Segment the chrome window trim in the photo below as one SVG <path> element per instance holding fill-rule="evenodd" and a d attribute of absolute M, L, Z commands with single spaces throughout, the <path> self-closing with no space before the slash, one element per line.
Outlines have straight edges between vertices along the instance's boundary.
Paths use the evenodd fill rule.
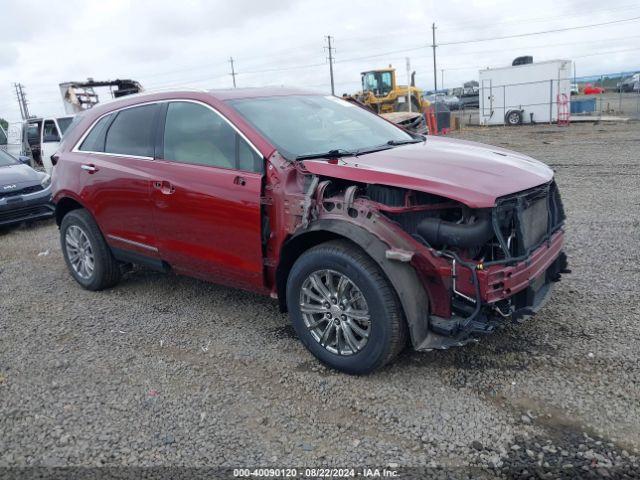
<path fill-rule="evenodd" d="M 250 146 L 259 157 L 264 160 L 265 157 L 258 149 L 228 118 L 215 108 L 205 102 L 198 100 L 178 98 L 171 98 L 146 102 L 130 105 L 104 113 L 94 120 L 90 126 L 75 144 L 71 151 L 73 153 L 80 153 L 141 159 L 150 160 L 154 160 L 156 157 L 130 155 L 124 154 L 119 154 L 104 152 L 97 152 L 86 150 L 79 150 L 80 146 L 85 139 L 101 119 L 111 114 L 116 114 L 124 110 L 137 107 L 156 104 L 160 105 L 166 103 L 182 102 L 199 104 L 209 109 L 221 118 Z M 163 158 L 158 160 L 172 161 Z M 235 167 L 233 170 L 240 170 Z"/>
<path fill-rule="evenodd" d="M 118 113 L 124 110 L 149 105 L 153 105 L 163 103 L 158 101 L 150 101 L 126 106 L 105 113 L 96 118 L 76 143 L 71 151 L 73 153 L 97 154 L 98 155 L 121 157 L 143 159 L 151 160 L 155 157 L 121 154 L 102 152 L 98 152 L 87 150 L 80 150 L 80 146 L 99 121 L 103 118 L 109 115 Z"/>

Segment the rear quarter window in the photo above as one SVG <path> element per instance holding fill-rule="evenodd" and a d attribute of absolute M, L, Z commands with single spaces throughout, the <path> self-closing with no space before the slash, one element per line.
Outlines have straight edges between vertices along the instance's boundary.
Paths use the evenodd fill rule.
<path fill-rule="evenodd" d="M 101 118 L 92 128 L 80 146 L 78 150 L 93 152 L 104 152 L 105 140 L 107 130 L 113 118 L 114 114 L 110 114 Z"/>

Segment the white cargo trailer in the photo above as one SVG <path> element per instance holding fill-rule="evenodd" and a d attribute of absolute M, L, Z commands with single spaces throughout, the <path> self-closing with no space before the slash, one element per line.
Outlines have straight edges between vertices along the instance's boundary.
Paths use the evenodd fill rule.
<path fill-rule="evenodd" d="M 570 112 L 571 60 L 551 60 L 507 67 L 479 70 L 479 121 L 481 125 L 495 125 L 529 123 L 548 123 L 557 122 L 559 111 Z"/>

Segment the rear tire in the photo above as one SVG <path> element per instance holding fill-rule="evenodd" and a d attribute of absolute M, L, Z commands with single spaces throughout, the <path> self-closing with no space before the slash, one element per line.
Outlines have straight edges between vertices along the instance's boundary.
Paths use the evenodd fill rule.
<path fill-rule="evenodd" d="M 512 126 L 521 125 L 523 120 L 522 116 L 522 112 L 521 112 L 517 110 L 513 110 L 513 111 L 508 112 L 506 116 L 506 121 L 507 125 Z"/>
<path fill-rule="evenodd" d="M 407 343 L 407 328 L 399 301 L 392 286 L 376 263 L 362 250 L 348 241 L 337 240 L 321 244 L 308 250 L 298 259 L 290 271 L 287 283 L 287 304 L 292 324 L 302 342 L 310 352 L 326 365 L 349 374 L 365 374 L 383 366 L 395 357 Z M 325 288 L 316 288 L 320 282 Z"/>
<path fill-rule="evenodd" d="M 85 289 L 95 291 L 111 287 L 118 283 L 121 277 L 121 271 L 119 263 L 114 258 L 95 221 L 86 209 L 77 209 L 69 212 L 63 217 L 60 228 L 60 238 L 64 259 L 73 278 Z"/>

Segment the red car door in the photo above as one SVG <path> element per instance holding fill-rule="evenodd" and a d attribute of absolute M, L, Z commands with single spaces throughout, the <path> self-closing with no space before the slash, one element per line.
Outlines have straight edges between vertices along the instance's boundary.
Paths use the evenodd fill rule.
<path fill-rule="evenodd" d="M 174 270 L 215 282 L 256 290 L 263 289 L 263 268 L 261 234 L 261 210 L 260 203 L 263 163 L 262 158 L 228 121 L 212 108 L 199 102 L 187 101 L 173 101 L 164 106 L 164 130 L 159 141 L 163 155 L 155 160 L 155 178 L 152 188 L 155 222 L 161 258 L 169 263 Z"/>
<path fill-rule="evenodd" d="M 156 234 L 152 220 L 153 206 L 151 195 L 151 174 L 149 170 L 153 161 L 156 119 L 160 111 L 160 104 L 150 104 L 128 108 L 107 115 L 98 120 L 71 156 L 77 170 L 81 197 L 90 208 L 107 241 L 113 248 L 153 258 L 158 258 Z"/>

